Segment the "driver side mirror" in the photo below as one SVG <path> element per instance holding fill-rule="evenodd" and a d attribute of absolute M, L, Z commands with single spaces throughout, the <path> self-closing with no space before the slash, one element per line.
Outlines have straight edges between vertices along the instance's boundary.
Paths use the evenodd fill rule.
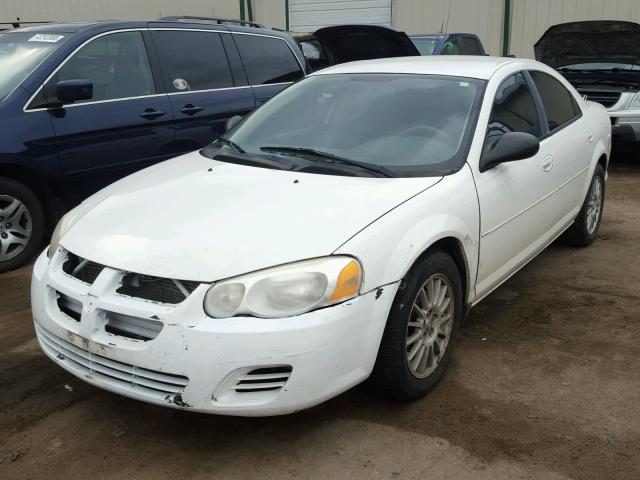
<path fill-rule="evenodd" d="M 243 118 L 242 116 L 238 115 L 234 115 L 234 116 L 228 119 L 225 124 L 225 132 L 227 132 L 237 125 Z"/>
<path fill-rule="evenodd" d="M 480 172 L 484 172 L 500 164 L 529 158 L 535 155 L 539 150 L 540 143 L 536 137 L 530 134 L 522 132 L 510 132 L 498 136 L 497 139 L 487 139 L 480 159 L 479 168 Z"/>
<path fill-rule="evenodd" d="M 56 85 L 56 98 L 64 104 L 72 103 L 76 101 L 86 100 L 93 98 L 93 83 L 91 80 L 81 79 L 72 79 L 58 82 Z"/>

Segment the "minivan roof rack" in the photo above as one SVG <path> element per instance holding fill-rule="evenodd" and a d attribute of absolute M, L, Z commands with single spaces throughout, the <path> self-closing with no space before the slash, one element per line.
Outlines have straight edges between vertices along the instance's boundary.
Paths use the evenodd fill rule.
<path fill-rule="evenodd" d="M 269 28 L 261 24 L 254 22 L 237 19 L 228 19 L 212 17 L 196 16 L 167 16 L 159 18 L 159 20 L 166 21 L 189 21 L 191 20 L 199 22 L 208 22 L 218 24 L 231 24 L 244 26 L 248 26 L 258 28 Z"/>

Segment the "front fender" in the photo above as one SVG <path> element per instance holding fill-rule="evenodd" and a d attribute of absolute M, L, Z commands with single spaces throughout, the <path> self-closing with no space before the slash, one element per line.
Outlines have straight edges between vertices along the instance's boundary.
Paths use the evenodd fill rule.
<path fill-rule="evenodd" d="M 427 249 L 443 238 L 453 238 L 458 242 L 466 265 L 466 272 L 461 272 L 462 277 L 466 276 L 468 288 L 468 302 L 473 300 L 478 258 L 479 232 L 479 215 L 477 194 L 469 167 L 465 165 L 459 172 L 445 177 L 442 181 L 396 208 L 382 217 L 342 245 L 333 253 L 354 255 L 362 262 L 364 273 L 363 293 L 385 285 L 394 283 L 403 278 L 412 266 Z"/>

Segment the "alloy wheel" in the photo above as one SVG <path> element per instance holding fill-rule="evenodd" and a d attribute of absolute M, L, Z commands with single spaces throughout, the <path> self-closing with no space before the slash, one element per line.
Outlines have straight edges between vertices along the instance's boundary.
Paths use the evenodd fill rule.
<path fill-rule="evenodd" d="M 419 291 L 412 306 L 406 332 L 406 361 L 412 375 L 417 378 L 424 378 L 430 375 L 437 367 L 444 355 L 451 336 L 454 316 L 454 300 L 453 288 L 448 278 L 441 274 L 435 274 L 428 278 Z"/>
<path fill-rule="evenodd" d="M 602 180 L 600 176 L 595 176 L 589 195 L 586 214 L 586 225 L 588 234 L 593 235 L 597 228 L 601 214 L 602 204 Z"/>

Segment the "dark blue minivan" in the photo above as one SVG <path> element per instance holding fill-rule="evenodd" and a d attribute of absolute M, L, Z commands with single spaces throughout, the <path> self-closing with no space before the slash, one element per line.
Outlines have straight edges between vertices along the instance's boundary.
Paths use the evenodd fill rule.
<path fill-rule="evenodd" d="M 201 148 L 222 134 L 229 118 L 248 113 L 308 72 L 308 66 L 297 44 L 287 34 L 273 30 L 200 19 L 173 17 L 154 21 L 51 24 L 17 29 L 0 33 L 0 250 L 0 272 L 14 268 L 30 260 L 40 247 L 44 236 L 60 215 L 89 195 L 112 182 L 141 168 L 179 154 Z"/>

